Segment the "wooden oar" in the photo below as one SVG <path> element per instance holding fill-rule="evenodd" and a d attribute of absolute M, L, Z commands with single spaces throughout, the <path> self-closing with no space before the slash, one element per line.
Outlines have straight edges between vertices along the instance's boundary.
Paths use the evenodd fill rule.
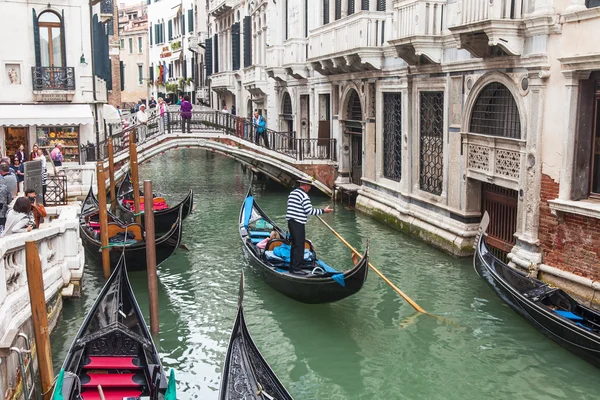
<path fill-rule="evenodd" d="M 427 312 L 415 302 L 401 290 L 390 281 L 376 268 L 369 262 L 368 266 L 380 277 L 395 291 L 407 302 L 417 311 L 424 314 L 438 318 L 441 318 Z M 316 217 L 339 239 L 358 257 L 362 258 L 362 255 L 352 246 L 338 233 L 328 224 L 319 216 Z"/>

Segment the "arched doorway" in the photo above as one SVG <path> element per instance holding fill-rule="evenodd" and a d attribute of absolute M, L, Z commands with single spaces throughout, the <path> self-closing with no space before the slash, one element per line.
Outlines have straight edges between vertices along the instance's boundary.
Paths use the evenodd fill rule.
<path fill-rule="evenodd" d="M 280 112 L 281 125 L 280 129 L 288 135 L 289 139 L 287 145 L 288 149 L 292 150 L 294 145 L 294 138 L 293 113 L 291 97 L 288 92 L 284 92 L 282 97 L 281 114 Z"/>
<path fill-rule="evenodd" d="M 493 82 L 484 86 L 479 93 L 475 101 L 469 124 L 469 133 L 501 137 L 510 140 L 521 140 L 521 125 L 520 116 L 517 104 L 510 90 L 503 84 L 499 82 Z M 493 253 L 500 258 L 507 262 L 507 256 L 516 243 L 516 239 L 514 235 L 517 230 L 518 193 L 513 189 L 486 182 L 482 182 L 481 187 L 481 207 L 482 213 L 487 211 L 490 216 L 487 241 Z M 496 153 L 496 157 L 501 157 L 506 152 Z"/>
<path fill-rule="evenodd" d="M 356 90 L 352 89 L 348 94 L 348 98 L 346 112 L 346 119 L 345 123 L 346 133 L 349 134 L 350 150 L 350 181 L 355 184 L 360 185 L 361 183 L 362 171 L 362 146 L 363 120 L 362 105 L 358 94 Z"/>

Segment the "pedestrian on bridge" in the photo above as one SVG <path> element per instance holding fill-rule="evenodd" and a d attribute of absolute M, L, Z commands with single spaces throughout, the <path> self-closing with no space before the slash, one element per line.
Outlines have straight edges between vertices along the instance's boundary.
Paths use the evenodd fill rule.
<path fill-rule="evenodd" d="M 138 124 L 139 124 L 137 130 L 138 135 L 137 140 L 138 138 L 138 145 L 144 142 L 146 138 L 146 132 L 147 128 L 148 116 L 145 111 L 146 107 L 144 104 L 141 104 L 137 113 L 136 116 Z"/>
<path fill-rule="evenodd" d="M 165 131 L 166 126 L 167 128 L 167 120 L 168 116 L 167 111 L 167 107 L 166 103 L 162 97 L 158 97 L 159 119 L 159 130 L 162 135 Z"/>
<path fill-rule="evenodd" d="M 262 137 L 266 148 L 269 148 L 269 144 L 267 135 L 266 126 L 266 122 L 263 116 L 259 114 L 258 110 L 255 109 L 253 123 L 254 121 L 254 126 L 256 130 L 255 143 L 256 145 L 260 145 L 260 138 Z"/>
<path fill-rule="evenodd" d="M 191 134 L 190 121 L 191 123 L 193 105 L 190 103 L 190 99 L 189 95 L 185 95 L 181 104 L 180 111 L 182 122 L 182 133 L 185 133 L 185 128 L 187 123 L 187 132 Z"/>

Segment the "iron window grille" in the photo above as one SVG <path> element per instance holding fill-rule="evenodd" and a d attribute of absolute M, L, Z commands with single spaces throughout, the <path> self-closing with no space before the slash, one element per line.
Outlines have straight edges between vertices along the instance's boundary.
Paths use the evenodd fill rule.
<path fill-rule="evenodd" d="M 420 92 L 420 189 L 427 192 L 440 196 L 442 192 L 443 178 L 443 114 L 444 92 Z"/>
<path fill-rule="evenodd" d="M 402 108 L 401 93 L 383 93 L 384 112 L 383 125 L 383 174 L 385 178 L 397 181 L 401 181 L 401 170 L 402 124 Z"/>
<path fill-rule="evenodd" d="M 515 139 L 521 139 L 521 130 L 519 113 L 517 105 L 513 96 L 507 87 L 496 81 L 485 86 L 478 96 L 472 113 L 469 132 Z"/>
<path fill-rule="evenodd" d="M 283 97 L 282 116 L 284 119 L 289 120 L 293 120 L 293 113 L 291 99 L 289 93 L 284 93 Z"/>

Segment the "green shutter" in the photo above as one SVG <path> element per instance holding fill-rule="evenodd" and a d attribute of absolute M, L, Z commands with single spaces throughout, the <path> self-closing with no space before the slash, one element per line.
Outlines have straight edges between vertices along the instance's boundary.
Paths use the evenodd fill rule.
<path fill-rule="evenodd" d="M 120 81 L 121 91 L 124 91 L 125 89 L 125 78 L 124 69 L 124 65 L 123 61 L 120 61 Z"/>
<path fill-rule="evenodd" d="M 35 54 L 35 58 L 36 66 L 39 67 L 41 66 L 41 51 L 40 49 L 39 30 L 38 20 L 35 9 L 32 9 L 33 19 L 34 41 Z"/>
<path fill-rule="evenodd" d="M 232 25 L 231 30 L 232 36 L 231 38 L 232 42 L 231 46 L 232 56 L 232 68 L 234 71 L 240 69 L 240 24 L 241 23 L 237 22 Z"/>
<path fill-rule="evenodd" d="M 149 78 L 151 83 L 155 82 L 154 81 L 154 68 L 152 64 L 149 69 Z"/>
<path fill-rule="evenodd" d="M 148 31 L 149 37 L 149 44 L 151 47 L 153 43 L 152 34 L 152 24 L 150 24 L 149 33 Z"/>
<path fill-rule="evenodd" d="M 212 49 L 212 38 L 207 38 L 205 41 L 205 59 L 206 77 L 210 76 L 213 72 L 212 63 L 213 59 L 212 54 L 213 47 Z"/>
<path fill-rule="evenodd" d="M 181 35 L 184 36 L 186 31 L 185 30 L 185 13 L 182 12 L 181 19 Z"/>
<path fill-rule="evenodd" d="M 182 67 L 183 71 L 183 78 L 186 79 L 187 79 L 187 61 L 185 57 L 183 59 L 183 63 Z"/>
<path fill-rule="evenodd" d="M 168 39 L 170 42 L 173 38 L 172 29 L 172 20 L 169 20 L 168 23 Z"/>
<path fill-rule="evenodd" d="M 189 9 L 191 10 L 188 10 L 188 28 L 189 32 L 193 32 L 194 30 L 194 22 L 193 13 L 193 9 Z"/>
<path fill-rule="evenodd" d="M 67 67 L 66 54 L 66 48 L 65 44 L 66 40 L 65 41 L 66 34 L 65 25 L 64 20 L 65 22 L 64 10 L 62 10 L 61 27 L 61 48 L 62 52 L 61 56 L 62 64 L 62 68 Z"/>

